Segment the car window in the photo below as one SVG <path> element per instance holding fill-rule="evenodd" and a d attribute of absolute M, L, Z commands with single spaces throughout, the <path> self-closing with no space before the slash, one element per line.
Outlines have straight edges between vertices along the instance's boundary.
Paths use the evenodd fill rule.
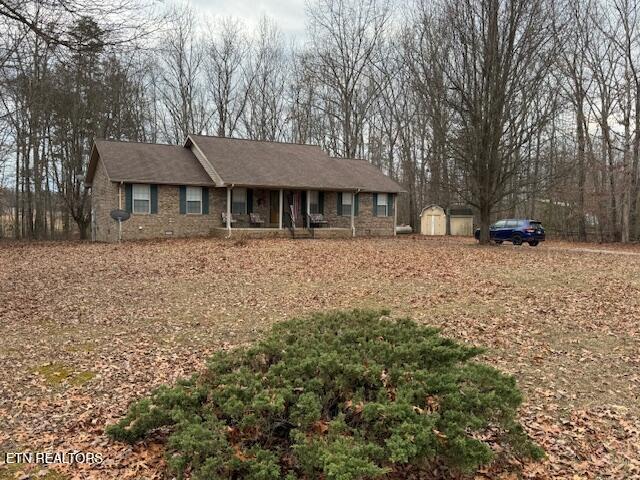
<path fill-rule="evenodd" d="M 516 220 L 507 220 L 506 223 L 506 228 L 514 228 L 518 226 L 518 221 Z"/>
<path fill-rule="evenodd" d="M 501 220 L 497 222 L 494 225 L 495 228 L 504 228 L 506 223 L 506 221 L 505 220 Z"/>
<path fill-rule="evenodd" d="M 541 222 L 533 221 L 531 222 L 529 222 L 531 227 L 538 229 L 538 228 L 542 228 L 542 224 Z"/>

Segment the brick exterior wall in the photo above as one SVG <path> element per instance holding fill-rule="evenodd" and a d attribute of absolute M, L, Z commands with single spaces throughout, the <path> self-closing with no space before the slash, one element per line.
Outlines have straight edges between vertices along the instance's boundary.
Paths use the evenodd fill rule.
<path fill-rule="evenodd" d="M 363 192 L 358 194 L 359 198 L 359 204 L 358 215 L 355 216 L 354 223 L 356 231 L 356 236 L 386 236 L 393 235 L 394 225 L 394 215 L 383 217 L 373 215 L 373 193 Z M 351 228 L 350 212 L 344 212 L 345 215 L 338 216 L 337 209 L 338 194 L 335 192 L 325 192 L 324 197 L 324 216 L 328 221 L 330 227 L 337 228 Z"/>
<path fill-rule="evenodd" d="M 158 185 L 158 214 L 136 214 L 132 213 L 130 219 L 122 224 L 122 240 L 131 240 L 172 237 L 206 236 L 210 234 L 212 229 L 222 225 L 221 213 L 226 207 L 226 193 L 224 189 L 209 188 L 209 214 L 181 214 L 179 203 L 179 186 Z M 125 189 L 121 188 L 122 205 L 125 205 Z"/>
<path fill-rule="evenodd" d="M 91 204 L 93 219 L 93 225 L 91 226 L 95 240 L 102 242 L 112 242 L 117 241 L 117 235 L 118 227 L 117 222 L 110 217 L 110 211 L 118 207 L 118 186 L 109 180 L 106 174 L 103 162 L 99 159 L 96 167 L 91 190 Z"/>
<path fill-rule="evenodd" d="M 209 188 L 209 214 L 200 215 L 180 214 L 179 199 L 179 186 L 158 185 L 158 214 L 132 214 L 130 219 L 122 223 L 122 240 L 131 240 L 174 237 L 205 236 L 213 234 L 215 229 L 225 228 L 221 213 L 226 212 L 227 188 Z M 110 216 L 110 211 L 119 207 L 118 196 L 120 194 L 123 209 L 126 205 L 125 189 L 108 179 L 102 163 L 98 161 L 92 188 L 91 202 L 95 220 L 95 240 L 105 242 L 116 242 L 118 237 L 118 225 Z M 373 193 L 359 193 L 359 214 L 355 218 L 356 236 L 393 235 L 394 215 L 386 217 L 373 216 Z M 329 223 L 328 227 L 351 229 L 350 215 L 337 216 L 337 192 L 324 192 L 324 214 Z M 253 189 L 253 212 L 258 213 L 266 223 L 262 226 L 275 228 L 278 224 L 270 224 L 270 191 L 263 189 Z M 234 227 L 249 227 L 249 215 L 233 215 L 236 220 Z M 345 235 L 350 237 L 350 231 Z M 322 237 L 327 236 L 321 232 Z"/>

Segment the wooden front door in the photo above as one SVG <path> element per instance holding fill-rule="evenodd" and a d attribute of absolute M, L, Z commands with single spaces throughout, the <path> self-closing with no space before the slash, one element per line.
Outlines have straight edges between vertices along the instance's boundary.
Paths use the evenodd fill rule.
<path fill-rule="evenodd" d="M 270 193 L 270 224 L 279 224 L 279 191 L 273 191 L 273 189 Z"/>

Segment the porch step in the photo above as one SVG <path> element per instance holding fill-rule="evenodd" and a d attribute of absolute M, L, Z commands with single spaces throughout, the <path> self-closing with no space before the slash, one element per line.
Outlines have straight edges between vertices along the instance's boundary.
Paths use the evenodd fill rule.
<path fill-rule="evenodd" d="M 311 239 L 314 237 L 313 236 L 310 230 L 306 229 L 295 229 L 294 236 L 295 239 Z"/>

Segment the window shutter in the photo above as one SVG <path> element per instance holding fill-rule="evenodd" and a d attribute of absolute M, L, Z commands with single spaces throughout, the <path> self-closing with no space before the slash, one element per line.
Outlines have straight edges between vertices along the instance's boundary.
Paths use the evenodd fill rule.
<path fill-rule="evenodd" d="M 324 191 L 320 191 L 318 195 L 319 197 L 319 212 L 320 214 L 324 214 Z"/>
<path fill-rule="evenodd" d="M 247 210 L 247 214 L 252 213 L 253 213 L 253 189 L 251 189 L 247 188 L 246 193 L 246 197 L 247 207 L 246 212 Z"/>
<path fill-rule="evenodd" d="M 179 189 L 179 204 L 180 214 L 186 214 L 186 186 L 180 186 Z"/>
<path fill-rule="evenodd" d="M 377 205 L 378 195 L 377 193 L 373 193 L 373 216 L 377 216 Z"/>
<path fill-rule="evenodd" d="M 125 184 L 125 208 L 127 212 L 132 213 L 133 209 L 132 206 L 133 206 L 132 185 L 133 184 Z"/>
<path fill-rule="evenodd" d="M 393 216 L 394 200 L 394 196 L 392 193 L 388 193 L 387 196 L 387 208 L 388 216 Z"/>
<path fill-rule="evenodd" d="M 340 216 L 342 215 L 342 194 L 343 193 L 339 192 L 337 194 L 337 215 Z"/>
<path fill-rule="evenodd" d="M 354 215 L 357 216 L 358 216 L 359 212 L 359 193 L 355 194 L 354 195 Z"/>
<path fill-rule="evenodd" d="M 205 214 L 209 214 L 209 188 L 207 187 L 202 187 L 202 213 Z"/>
<path fill-rule="evenodd" d="M 158 212 L 158 185 L 154 184 L 150 185 L 150 202 L 151 200 L 150 213 L 153 214 L 157 214 Z"/>

